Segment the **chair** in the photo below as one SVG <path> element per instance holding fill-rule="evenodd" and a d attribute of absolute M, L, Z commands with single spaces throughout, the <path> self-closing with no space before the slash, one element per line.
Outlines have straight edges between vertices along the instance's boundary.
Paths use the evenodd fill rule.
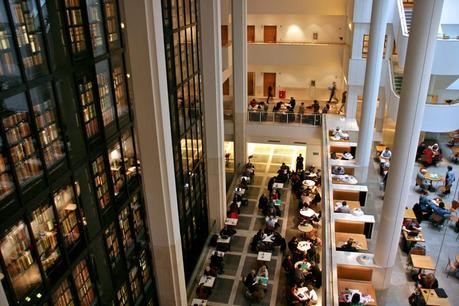
<path fill-rule="evenodd" d="M 455 210 L 459 208 L 459 201 L 453 200 L 452 203 L 452 210 Z"/>
<path fill-rule="evenodd" d="M 442 227 L 445 221 L 445 218 L 442 216 L 434 212 L 431 217 L 431 222 L 432 226 L 437 227 Z"/>
<path fill-rule="evenodd" d="M 450 274 L 448 273 L 453 272 L 453 268 L 451 266 L 451 260 L 448 256 L 448 262 L 444 270 L 448 279 L 449 275 Z"/>

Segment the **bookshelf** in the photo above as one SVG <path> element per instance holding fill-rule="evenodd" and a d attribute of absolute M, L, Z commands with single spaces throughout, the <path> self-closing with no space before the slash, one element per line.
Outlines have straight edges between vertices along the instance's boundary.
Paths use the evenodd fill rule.
<path fill-rule="evenodd" d="M 110 169 L 114 192 L 116 198 L 122 191 L 124 184 L 125 179 L 124 176 L 123 162 L 122 160 L 120 144 L 117 141 L 108 151 Z"/>
<path fill-rule="evenodd" d="M 72 53 L 74 57 L 79 57 L 84 56 L 87 52 L 86 34 L 85 31 L 81 5 L 80 0 L 65 0 L 65 8 L 66 18 L 65 18 L 68 29 Z"/>
<path fill-rule="evenodd" d="M 125 253 L 126 255 L 129 249 L 130 250 L 133 245 L 134 241 L 132 236 L 132 232 L 130 227 L 129 218 L 129 207 L 124 207 L 126 208 L 122 209 L 118 216 L 118 220 L 121 233 L 122 241 Z"/>
<path fill-rule="evenodd" d="M 8 161 L 7 158 L 4 153 L 5 148 L 4 145 L 3 140 L 4 139 L 0 138 L 0 200 L 1 200 L 12 193 L 15 189 L 14 182 L 13 182 L 10 170 L 11 169 Z"/>
<path fill-rule="evenodd" d="M 137 175 L 136 161 L 134 143 L 133 145 L 133 140 L 131 131 L 128 131 L 123 134 L 121 138 L 122 150 L 124 162 L 124 166 L 126 170 L 126 174 L 127 180 L 128 182 Z"/>
<path fill-rule="evenodd" d="M 124 282 L 121 286 L 119 290 L 117 292 L 117 297 L 118 305 L 122 306 L 129 305 L 129 295 L 128 288 L 126 282 Z"/>
<path fill-rule="evenodd" d="M 140 269 L 141 267 L 142 281 L 145 287 L 146 286 L 147 286 L 151 280 L 151 277 L 149 264 L 147 252 L 145 249 L 142 249 L 140 253 L 139 259 Z"/>
<path fill-rule="evenodd" d="M 97 114 L 96 105 L 94 99 L 93 82 L 85 76 L 80 80 L 79 80 L 77 85 L 78 89 L 78 93 L 84 125 L 86 136 L 89 140 L 99 133 L 99 127 L 97 119 Z"/>
<path fill-rule="evenodd" d="M 124 71 L 122 65 L 122 59 L 118 56 L 113 62 L 112 76 L 115 96 L 116 106 L 117 110 L 117 114 L 119 118 L 128 113 L 128 101 L 126 93 L 125 76 Z"/>
<path fill-rule="evenodd" d="M 5 1 L 1 1 L 0 6 L 0 91 L 8 90 L 11 87 L 21 82 L 21 77 L 17 61 L 16 54 L 12 37 L 12 33 L 10 28 L 6 11 Z"/>
<path fill-rule="evenodd" d="M 36 149 L 36 141 L 31 132 L 30 118 L 27 103 L 26 96 L 22 93 L 4 100 L 3 120 L 2 120 L 7 142 L 9 147 L 13 165 L 17 175 L 20 184 L 24 185 L 34 178 L 38 177 L 42 172 L 42 165 Z"/>
<path fill-rule="evenodd" d="M 105 24 L 107 35 L 107 39 L 109 44 L 109 48 L 112 49 L 120 48 L 121 45 L 120 38 L 119 21 L 117 11 L 117 6 L 116 1 L 112 0 L 104 0 Z"/>
<path fill-rule="evenodd" d="M 58 245 L 57 231 L 55 218 L 52 206 L 48 204 L 44 204 L 32 212 L 31 226 L 36 245 L 38 256 L 43 268 L 46 272 L 50 271 L 60 259 L 61 255 Z"/>
<path fill-rule="evenodd" d="M 120 258 L 120 253 L 119 246 L 116 234 L 116 230 L 113 222 L 104 232 L 106 243 L 108 253 L 111 266 L 114 268 L 119 260 Z"/>
<path fill-rule="evenodd" d="M 101 4 L 99 0 L 86 0 L 86 6 L 87 10 L 90 33 L 93 53 L 94 57 L 96 57 L 105 53 L 106 49 L 104 33 L 104 26 L 102 18 Z"/>
<path fill-rule="evenodd" d="M 102 114 L 103 123 L 105 127 L 115 120 L 115 116 L 112 91 L 110 83 L 110 79 L 108 61 L 104 60 L 96 64 L 96 74 L 98 87 L 99 97 L 99 101 Z"/>
<path fill-rule="evenodd" d="M 141 208 L 139 201 L 139 196 L 140 195 L 136 194 L 131 198 L 130 206 L 133 218 L 134 229 L 136 237 L 137 239 L 143 233 L 144 229 L 144 224 L 142 215 Z"/>
<path fill-rule="evenodd" d="M 50 167 L 60 160 L 65 157 L 64 147 L 59 126 L 57 120 L 57 113 L 50 83 L 30 90 L 30 93 L 36 126 L 38 130 L 39 139 L 44 158 L 45 164 L 48 168 Z"/>
<path fill-rule="evenodd" d="M 140 282 L 139 273 L 139 268 L 135 265 L 129 272 L 129 281 L 133 299 L 135 302 L 138 299 L 142 292 L 142 287 Z"/>
<path fill-rule="evenodd" d="M 26 76 L 29 80 L 48 73 L 47 63 L 46 58 L 43 39 L 43 35 L 36 2 L 31 0 L 8 0 L 13 19 L 13 24 L 16 34 L 18 44 Z"/>
<path fill-rule="evenodd" d="M 100 209 L 103 209 L 110 204 L 110 199 L 107 179 L 105 171 L 104 161 L 103 156 L 98 156 L 96 160 L 92 162 L 92 170 L 95 184 L 96 188 L 96 194 Z"/>
<path fill-rule="evenodd" d="M 73 277 L 74 281 L 78 294 L 79 301 L 81 306 L 88 306 L 92 305 L 95 300 L 95 296 L 94 291 L 87 264 L 85 258 L 81 262 L 76 265 L 72 272 Z"/>
<path fill-rule="evenodd" d="M 68 279 L 65 279 L 56 290 L 53 294 L 52 297 L 53 305 L 58 306 L 74 306 L 75 304 L 71 291 L 70 286 Z"/>
<path fill-rule="evenodd" d="M 79 240 L 80 236 L 79 219 L 76 212 L 77 208 L 76 201 L 74 195 L 73 187 L 71 185 L 67 185 L 59 190 L 54 194 L 54 203 L 56 207 L 61 230 L 64 243 L 68 248 L 72 246 Z"/>

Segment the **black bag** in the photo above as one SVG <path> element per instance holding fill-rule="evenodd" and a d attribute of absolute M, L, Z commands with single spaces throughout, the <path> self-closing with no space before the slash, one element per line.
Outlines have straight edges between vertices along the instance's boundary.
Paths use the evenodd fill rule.
<path fill-rule="evenodd" d="M 419 292 L 415 292 L 408 298 L 409 304 L 412 306 L 426 306 L 426 304 L 422 296 Z"/>

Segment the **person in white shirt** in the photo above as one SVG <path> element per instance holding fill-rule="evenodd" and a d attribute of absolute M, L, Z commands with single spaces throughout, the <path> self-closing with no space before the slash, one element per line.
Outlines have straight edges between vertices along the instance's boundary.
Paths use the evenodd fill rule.
<path fill-rule="evenodd" d="M 351 210 L 349 206 L 347 206 L 347 202 L 342 200 L 341 205 L 337 205 L 336 210 L 335 208 L 335 212 L 340 213 L 351 213 Z"/>

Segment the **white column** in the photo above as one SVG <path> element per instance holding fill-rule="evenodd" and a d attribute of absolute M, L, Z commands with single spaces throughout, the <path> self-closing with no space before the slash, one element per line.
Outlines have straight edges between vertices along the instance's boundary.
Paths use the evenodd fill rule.
<path fill-rule="evenodd" d="M 385 91 L 381 91 L 379 95 L 379 100 L 378 107 L 377 111 L 376 118 L 375 126 L 376 132 L 383 132 L 385 114 L 386 108 L 386 98 L 384 92 Z"/>
<path fill-rule="evenodd" d="M 154 255 L 153 260 L 158 297 L 161 305 L 186 305 L 187 301 L 185 277 L 182 252 L 180 228 L 177 199 L 170 117 L 169 112 L 169 103 L 163 31 L 161 2 L 146 0 L 133 2 L 125 0 L 126 29 L 128 34 L 128 48 L 135 104 L 135 120 L 137 136 L 142 164 L 142 183 L 144 191 L 146 214 L 146 221 L 148 225 L 151 249 Z"/>
<path fill-rule="evenodd" d="M 382 283 L 377 286 L 381 288 L 387 288 L 390 283 L 391 270 L 394 265 L 398 248 L 405 206 L 407 205 L 408 193 L 413 186 L 413 173 L 416 151 L 422 124 L 424 111 L 436 42 L 436 37 L 441 15 L 443 0 L 416 0 L 414 4 L 413 19 L 408 45 L 405 67 L 404 78 L 397 118 L 393 153 L 381 217 L 377 240 L 374 260 L 376 264 L 382 267 L 381 274 L 377 279 Z"/>
<path fill-rule="evenodd" d="M 358 89 L 353 86 L 349 86 L 348 89 L 347 98 L 345 106 L 346 113 L 346 117 L 350 119 L 356 119 L 358 100 Z"/>
<path fill-rule="evenodd" d="M 247 97 L 247 14 L 247 0 L 232 0 L 232 24 L 233 46 L 233 77 L 234 115 L 234 124 L 235 128 L 234 135 L 235 169 L 244 165 L 247 161 L 246 154 L 246 133 L 245 128 L 247 120 L 247 110 L 248 106 Z"/>
<path fill-rule="evenodd" d="M 368 56 L 366 65 L 365 80 L 363 94 L 363 100 L 361 117 L 359 131 L 359 137 L 357 151 L 357 159 L 365 174 L 370 161 L 373 138 L 377 101 L 380 83 L 386 27 L 391 0 L 374 0 L 372 8 Z"/>
<path fill-rule="evenodd" d="M 204 101 L 205 135 L 205 141 L 207 181 L 207 189 L 209 213 L 209 225 L 211 228 L 215 222 L 215 230 L 219 230 L 223 227 L 226 210 L 226 198 L 224 144 L 224 129 L 222 79 L 222 70 L 221 23 L 220 0 L 212 1 L 200 1 L 202 59 L 205 59 L 202 64 L 203 95 Z"/>

